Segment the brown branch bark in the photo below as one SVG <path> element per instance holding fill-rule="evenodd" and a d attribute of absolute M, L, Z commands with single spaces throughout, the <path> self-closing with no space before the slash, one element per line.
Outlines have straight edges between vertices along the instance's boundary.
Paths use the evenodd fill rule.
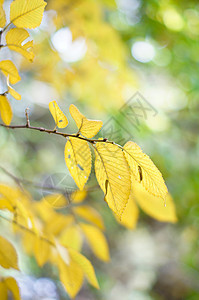
<path fill-rule="evenodd" d="M 91 139 L 81 136 L 78 130 L 78 133 L 74 134 L 64 133 L 60 132 L 55 129 L 53 130 L 40 127 L 31 126 L 30 123 L 28 111 L 29 110 L 28 107 L 25 111 L 26 120 L 26 124 L 24 125 L 10 125 L 0 124 L 1 127 L 4 127 L 10 129 L 27 129 L 34 130 L 47 133 L 49 134 L 53 134 L 57 135 L 62 136 L 65 138 L 70 137 L 72 137 L 89 142 L 89 143 L 94 144 L 98 142 L 104 142 L 114 144 L 116 144 L 112 141 L 108 141 L 108 139 L 107 138 L 101 139 Z"/>
<path fill-rule="evenodd" d="M 101 140 L 96 139 L 92 139 L 86 138 L 82 136 L 75 134 L 63 133 L 56 130 L 52 130 L 41 127 L 38 127 L 32 126 L 27 123 L 26 125 L 10 125 L 0 124 L 1 127 L 4 127 L 10 129 L 27 129 L 34 130 L 47 133 L 49 134 L 53 134 L 62 136 L 66 138 L 68 137 L 72 137 L 86 141 L 92 144 L 99 142 L 114 143 L 113 141 L 109 141 L 105 138 Z"/>

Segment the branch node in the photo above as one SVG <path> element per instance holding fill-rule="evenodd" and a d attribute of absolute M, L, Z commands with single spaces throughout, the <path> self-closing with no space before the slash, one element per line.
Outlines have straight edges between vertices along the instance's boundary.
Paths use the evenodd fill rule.
<path fill-rule="evenodd" d="M 29 113 L 29 108 L 26 108 L 25 112 L 26 118 L 26 127 L 29 128 L 30 126 Z"/>

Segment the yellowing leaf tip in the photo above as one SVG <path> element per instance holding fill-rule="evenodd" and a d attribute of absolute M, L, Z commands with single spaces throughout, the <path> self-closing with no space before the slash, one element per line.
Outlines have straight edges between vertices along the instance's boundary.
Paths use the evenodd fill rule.
<path fill-rule="evenodd" d="M 87 138 L 91 138 L 95 136 L 99 131 L 101 128 L 103 124 L 103 122 L 98 120 L 91 120 L 86 118 L 79 110 L 75 105 L 71 104 L 69 108 L 69 111 L 76 124 L 78 128 L 78 132 L 79 132 L 84 136 Z"/>

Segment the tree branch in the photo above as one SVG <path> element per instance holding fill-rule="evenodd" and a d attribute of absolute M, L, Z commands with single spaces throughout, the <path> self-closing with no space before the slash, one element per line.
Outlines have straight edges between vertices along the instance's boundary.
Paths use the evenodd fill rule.
<path fill-rule="evenodd" d="M 96 139 L 92 139 L 86 138 L 82 136 L 76 134 L 72 134 L 59 132 L 56 130 L 52 130 L 41 127 L 30 126 L 28 122 L 26 125 L 10 125 L 0 124 L 1 127 L 4 127 L 10 129 L 27 129 L 34 130 L 47 133 L 49 134 L 53 134 L 63 136 L 64 138 L 71 137 L 72 137 L 89 142 L 89 143 L 94 144 L 98 142 L 104 142 L 114 144 L 114 142 L 113 141 L 109 141 L 105 138 L 100 140 Z"/>
<path fill-rule="evenodd" d="M 54 191 L 61 193 L 61 194 L 69 196 L 69 191 L 68 193 L 67 189 L 51 186 L 43 186 L 39 184 L 32 181 L 30 181 L 26 179 L 17 177 L 9 172 L 4 167 L 0 166 L 0 169 L 2 169 L 2 171 L 14 180 L 20 188 L 22 187 L 21 184 L 28 185 L 29 185 L 35 188 L 43 190 Z M 93 185 L 95 186 L 88 187 L 86 190 L 86 191 L 91 192 L 96 190 L 100 187 L 97 185 Z M 74 191 L 76 191 L 75 188 Z"/>
<path fill-rule="evenodd" d="M 30 125 L 29 114 L 28 112 L 29 108 L 26 108 L 25 112 L 26 120 L 26 124 L 24 125 L 10 125 L 0 124 L 1 127 L 4 127 L 10 129 L 27 129 L 34 130 L 47 133 L 49 134 L 53 134 L 63 136 L 64 138 L 71 137 L 72 137 L 89 142 L 90 144 L 94 144 L 100 142 L 104 142 L 114 144 L 116 143 L 113 141 L 108 141 L 108 139 L 107 138 L 101 139 L 92 139 L 81 136 L 79 133 L 80 129 L 76 134 L 63 133 L 56 130 L 57 129 L 52 130 L 41 127 L 37 127 L 33 126 Z"/>

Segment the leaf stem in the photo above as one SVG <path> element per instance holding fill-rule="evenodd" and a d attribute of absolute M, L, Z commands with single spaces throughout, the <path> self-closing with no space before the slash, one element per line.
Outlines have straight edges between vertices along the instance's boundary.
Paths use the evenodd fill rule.
<path fill-rule="evenodd" d="M 2 29 L 1 34 L 5 31 L 6 31 L 6 29 L 13 23 L 11 22 L 9 23 Z"/>

